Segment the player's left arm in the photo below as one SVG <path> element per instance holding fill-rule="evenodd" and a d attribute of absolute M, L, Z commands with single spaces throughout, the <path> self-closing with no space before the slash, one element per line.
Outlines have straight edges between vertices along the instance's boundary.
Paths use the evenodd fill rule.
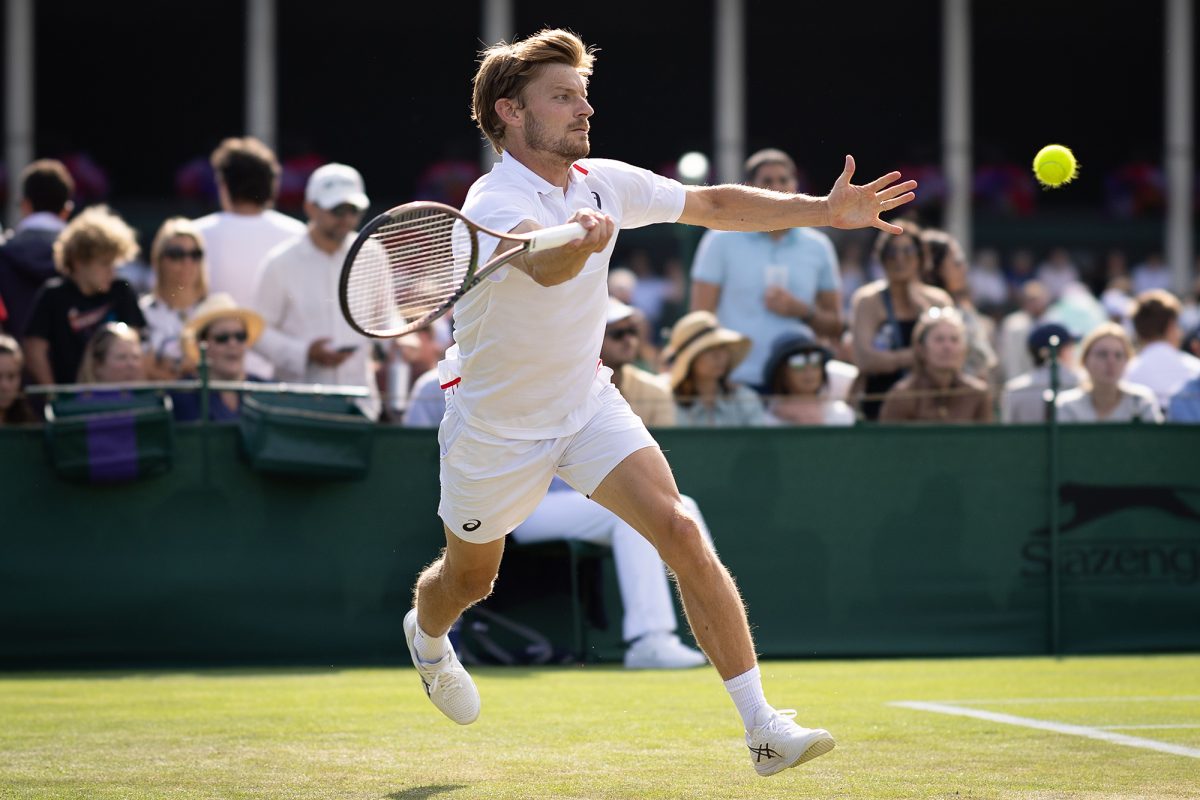
<path fill-rule="evenodd" d="M 767 231 L 798 227 L 826 226 L 844 229 L 872 227 L 895 234 L 902 233 L 902 228 L 881 220 L 880 215 L 915 199 L 916 180 L 895 183 L 902 175 L 898 172 L 891 172 L 865 185 L 850 184 L 855 168 L 854 157 L 846 155 L 845 168 L 826 197 L 782 193 L 740 185 L 730 184 L 708 187 L 688 186 L 680 222 L 723 230 Z"/>

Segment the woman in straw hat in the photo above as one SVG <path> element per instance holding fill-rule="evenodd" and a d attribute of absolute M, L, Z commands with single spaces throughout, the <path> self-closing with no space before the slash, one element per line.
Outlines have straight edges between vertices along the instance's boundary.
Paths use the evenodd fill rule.
<path fill-rule="evenodd" d="M 210 296 L 198 306 L 184 327 L 182 341 L 185 358 L 190 362 L 198 364 L 200 359 L 200 343 L 206 344 L 210 379 L 224 381 L 256 381 L 261 379 L 246 373 L 245 356 L 265 328 L 263 319 L 255 312 L 238 306 L 228 293 L 217 293 Z M 217 393 L 209 408 L 209 419 L 213 421 L 234 420 L 240 415 L 240 393 L 223 391 Z M 200 406 L 198 393 L 186 393 L 175 397 L 175 415 L 179 421 L 192 421 L 200 419 Z"/>
<path fill-rule="evenodd" d="M 766 424 L 765 412 L 758 394 L 748 387 L 732 382 L 729 377 L 732 371 L 748 355 L 751 345 L 750 340 L 741 334 L 720 326 L 715 315 L 707 311 L 696 311 L 683 316 L 673 328 L 665 355 L 670 381 L 677 405 L 677 425 L 686 427 L 753 426 Z"/>

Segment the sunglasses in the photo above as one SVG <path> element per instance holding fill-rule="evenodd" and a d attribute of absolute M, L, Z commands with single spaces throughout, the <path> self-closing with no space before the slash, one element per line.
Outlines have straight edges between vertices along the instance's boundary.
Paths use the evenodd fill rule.
<path fill-rule="evenodd" d="M 613 340 L 620 341 L 630 337 L 638 337 L 638 329 L 631 327 L 609 330 L 606 335 Z"/>
<path fill-rule="evenodd" d="M 223 345 L 229 343 L 231 339 L 244 344 L 248 338 L 248 333 L 243 330 L 238 332 L 213 334 L 209 338 L 212 342 Z"/>
<path fill-rule="evenodd" d="M 164 258 L 175 260 L 180 260 L 187 258 L 197 261 L 201 260 L 204 255 L 204 251 L 199 248 L 194 248 L 189 250 L 177 247 L 170 247 L 164 249 L 162 254 Z"/>
<path fill-rule="evenodd" d="M 808 366 L 819 366 L 823 364 L 823 354 L 818 351 L 809 351 L 807 352 L 797 353 L 789 357 L 788 362 L 789 367 L 796 369 L 802 369 Z"/>

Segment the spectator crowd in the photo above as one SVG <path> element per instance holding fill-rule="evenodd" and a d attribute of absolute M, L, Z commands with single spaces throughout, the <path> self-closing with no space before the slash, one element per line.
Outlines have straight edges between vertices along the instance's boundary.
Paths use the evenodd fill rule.
<path fill-rule="evenodd" d="M 1153 253 L 1131 269 L 1123 252 L 1111 251 L 1088 283 L 1067 248 L 1053 249 L 1040 264 L 1030 251 L 966 253 L 952 235 L 901 218 L 902 234 L 867 239 L 809 228 L 757 233 L 707 231 L 689 264 L 672 257 L 657 271 L 646 251 L 635 248 L 610 275 L 611 308 L 600 355 L 614 382 L 649 425 L 710 426 L 852 425 L 863 421 L 1044 423 L 1053 381 L 1060 422 L 1200 422 L 1200 285 L 1184 298 L 1171 293 L 1171 268 Z M 436 366 L 453 338 L 450 318 L 396 340 L 368 340 L 346 324 L 337 298 L 341 265 L 370 205 L 363 178 L 351 165 L 317 165 L 304 186 L 304 222 L 274 210 L 281 172 L 275 153 L 253 137 L 224 140 L 211 155 L 221 209 L 200 218 L 169 217 L 152 237 L 143 281 L 131 281 L 139 252 L 138 235 L 117 212 L 100 204 L 74 212 L 74 180 L 62 163 L 47 159 L 28 165 L 21 175 L 20 219 L 0 240 L 0 424 L 31 424 L 39 417 L 27 387 L 39 385 L 131 385 L 196 377 L 203 357 L 213 379 L 349 386 L 366 389 L 358 408 L 373 421 L 436 426 L 443 406 Z M 788 153 L 767 148 L 746 160 L 746 183 L 766 190 L 797 191 L 798 168 Z M 229 391 L 208 406 L 211 419 L 237 418 L 240 397 Z M 179 420 L 198 419 L 199 405 L 182 397 L 174 403 Z"/>

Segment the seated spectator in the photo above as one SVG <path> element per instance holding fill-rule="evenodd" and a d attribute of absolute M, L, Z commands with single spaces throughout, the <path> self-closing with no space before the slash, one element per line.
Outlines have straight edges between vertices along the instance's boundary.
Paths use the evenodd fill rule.
<path fill-rule="evenodd" d="M 601 359 L 604 365 L 612 369 L 612 381 L 638 416 L 650 427 L 661 426 L 672 426 L 676 424 L 676 410 L 674 398 L 663 376 L 650 373 L 635 364 L 641 343 L 641 328 L 638 311 L 614 298 L 610 297 L 605 334 L 601 348 Z"/>
<path fill-rule="evenodd" d="M 858 393 L 865 396 L 860 405 L 864 418 L 874 420 L 879 416 L 882 395 L 914 366 L 913 331 L 918 319 L 925 310 L 932 307 L 950 307 L 953 303 L 947 292 L 921 282 L 929 255 L 921 240 L 921 229 L 912 222 L 898 221 L 904 232 L 897 235 L 882 233 L 876 238 L 875 257 L 885 270 L 885 278 L 863 286 L 854 295 L 850 322 L 856 364 L 860 370 Z"/>
<path fill-rule="evenodd" d="M 0 334 L 0 425 L 36 423 L 37 419 L 22 392 L 21 386 L 23 366 L 23 356 L 18 342 L 11 336 Z"/>
<path fill-rule="evenodd" d="M 1079 271 L 1067 249 L 1063 247 L 1057 247 L 1052 249 L 1047 258 L 1038 266 L 1036 275 L 1038 280 L 1046 287 L 1052 298 L 1057 300 L 1067 286 L 1080 280 Z"/>
<path fill-rule="evenodd" d="M 1018 293 L 1019 308 L 1005 316 L 1001 322 L 998 338 L 1001 378 L 1005 380 L 1027 373 L 1034 367 L 1027 346 L 1028 337 L 1037 326 L 1046 321 L 1045 316 L 1050 306 L 1050 297 L 1044 286 L 1036 280 L 1030 280 L 1021 286 Z"/>
<path fill-rule="evenodd" d="M 611 546 L 623 605 L 622 639 L 629 643 L 623 664 L 629 669 L 675 669 L 697 667 L 707 663 L 702 653 L 683 644 L 676 635 L 677 621 L 665 567 L 653 545 L 633 528 L 610 511 L 576 491 L 559 478 L 555 478 L 546 496 L 529 517 L 511 532 L 514 543 L 526 544 L 567 538 Z M 691 498 L 684 496 L 681 500 L 695 516 L 706 538 L 711 539 L 699 510 Z"/>
<path fill-rule="evenodd" d="M 942 289 L 950 295 L 966 326 L 968 350 L 964 372 L 989 383 L 999 360 L 991 343 L 994 332 L 994 326 L 991 320 L 977 312 L 972 299 L 966 259 L 958 240 L 947 232 L 936 229 L 925 229 L 922 233 L 922 241 L 928 251 L 927 268 L 922 278 L 926 284 Z"/>
<path fill-rule="evenodd" d="M 1060 394 L 1058 400 L 1058 420 L 1065 423 L 1090 422 L 1127 422 L 1135 420 L 1158 423 L 1164 421 L 1154 394 L 1149 388 L 1123 380 L 1133 349 L 1129 337 L 1120 325 L 1109 322 L 1094 329 L 1084 340 L 1081 347 L 1082 363 L 1087 375 L 1081 386 Z"/>
<path fill-rule="evenodd" d="M 137 330 L 146 326 L 136 296 L 129 284 L 115 277 L 116 265 L 137 253 L 136 234 L 121 218 L 102 205 L 83 210 L 63 231 L 54 244 L 54 264 L 61 275 L 46 282 L 36 295 L 25 333 L 24 349 L 30 376 L 34 384 L 70 384 L 76 381 L 86 345 L 100 326 L 110 322 L 122 322 Z"/>
<path fill-rule="evenodd" d="M 202 237 L 191 221 L 182 217 L 175 217 L 165 221 L 159 228 L 151 248 L 151 260 L 155 277 L 153 293 L 143 296 L 139 304 L 146 322 L 146 374 L 152 380 L 176 380 L 195 366 L 184 362 L 181 339 L 184 324 L 208 293 L 208 278 Z"/>
<path fill-rule="evenodd" d="M 1000 255 L 995 249 L 982 249 L 976 255 L 975 261 L 968 273 L 969 290 L 971 298 L 981 312 L 998 319 L 1010 299 L 1007 281 L 1000 264 Z"/>
<path fill-rule="evenodd" d="M 1017 376 L 1006 382 L 1001 399 L 1001 421 L 1005 423 L 1041 423 L 1047 420 L 1047 403 L 1044 396 L 1051 384 L 1051 354 L 1050 341 L 1053 336 L 1059 339 L 1058 358 L 1058 390 L 1074 388 L 1080 382 L 1075 367 L 1075 337 L 1064 327 L 1056 323 L 1045 323 L 1034 329 L 1028 338 L 1028 348 L 1035 368 L 1024 375 Z"/>
<path fill-rule="evenodd" d="M 85 347 L 76 382 L 80 384 L 127 384 L 145 380 L 141 339 L 136 330 L 121 322 L 103 324 L 94 334 Z"/>
<path fill-rule="evenodd" d="M 1125 380 L 1148 387 L 1155 393 L 1160 407 L 1165 409 L 1171 397 L 1187 382 L 1200 376 L 1200 359 L 1180 349 L 1184 335 L 1179 323 L 1180 302 L 1173 295 L 1163 289 L 1152 289 L 1138 295 L 1132 318 L 1140 350 L 1129 364 L 1125 374 Z"/>
<path fill-rule="evenodd" d="M 528 543 L 569 538 L 612 546 L 624 611 L 622 638 L 630 643 L 624 658 L 626 668 L 659 669 L 697 667 L 707 662 L 703 654 L 684 645 L 676 634 L 677 622 L 665 568 L 653 545 L 620 518 L 555 477 L 545 498 L 528 518 L 511 533 L 516 543 Z M 405 427 L 431 427 L 439 425 L 445 409 L 445 392 L 440 388 L 436 368 L 421 376 L 416 382 L 404 421 Z M 646 424 L 670 425 L 656 394 L 641 383 L 615 379 L 623 373 L 635 374 L 639 369 L 628 364 L 612 374 L 615 384 Z M 615 362 L 613 350 L 637 350 L 632 336 L 623 335 L 614 339 L 606 336 L 602 349 L 602 358 L 607 365 Z M 633 310 L 619 301 L 611 300 L 608 329 L 626 330 Z M 705 536 L 712 541 L 696 502 L 685 495 L 681 499 L 698 521 Z M 650 383 L 668 402 L 672 398 L 663 386 Z M 634 398 L 623 394 L 634 387 Z"/>
<path fill-rule="evenodd" d="M 732 381 L 730 377 L 734 369 L 749 353 L 751 344 L 747 337 L 719 326 L 715 315 L 707 311 L 694 311 L 681 318 L 672 330 L 664 356 L 669 369 L 669 380 L 675 398 L 677 424 L 690 427 L 755 426 L 767 424 L 760 396 L 752 389 Z"/>
<path fill-rule="evenodd" d="M 768 421 L 773 424 L 790 425 L 818 425 L 849 426 L 855 423 L 855 414 L 847 403 L 828 394 L 829 382 L 826 368 L 832 357 L 832 352 L 804 333 L 786 333 L 776 339 L 773 344 L 764 369 L 763 383 L 768 393 Z"/>
<path fill-rule="evenodd" d="M 184 327 L 182 341 L 185 358 L 191 363 L 200 364 L 200 345 L 205 344 L 209 380 L 236 382 L 256 381 L 261 379 L 246 372 L 246 356 L 250 347 L 261 335 L 265 326 L 263 319 L 255 312 L 238 306 L 228 293 L 215 293 L 200 304 Z M 220 391 L 213 394 L 209 407 L 209 421 L 223 421 L 237 419 L 240 412 L 241 393 L 234 391 Z M 175 416 L 178 421 L 195 421 L 201 419 L 201 399 L 198 391 L 174 395 Z"/>
<path fill-rule="evenodd" d="M 0 295 L 9 315 L 4 328 L 17 336 L 23 336 L 36 294 L 43 284 L 56 275 L 53 253 L 53 243 L 66 224 L 73 207 L 71 199 L 75 186 L 73 179 L 63 164 L 57 160 L 46 159 L 33 162 L 23 170 L 20 177 L 21 195 L 19 208 L 20 218 L 12 234 L 0 244 Z"/>
<path fill-rule="evenodd" d="M 879 421 L 991 422 L 994 417 L 990 393 L 985 382 L 963 372 L 967 351 L 965 325 L 956 309 L 934 307 L 923 313 L 914 330 L 914 370 L 887 392 L 880 414 Z"/>

